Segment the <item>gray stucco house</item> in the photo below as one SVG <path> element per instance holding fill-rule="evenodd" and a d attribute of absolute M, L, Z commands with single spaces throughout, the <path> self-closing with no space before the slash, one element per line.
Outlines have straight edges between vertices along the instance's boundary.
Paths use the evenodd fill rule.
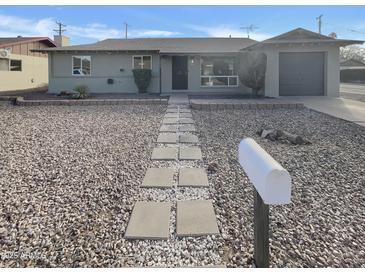
<path fill-rule="evenodd" d="M 362 43 L 361 41 L 336 39 L 299 28 L 278 36 L 259 42 L 246 38 L 164 38 L 124 39 L 107 39 L 93 44 L 52 48 L 40 50 L 49 54 L 49 93 L 58 93 L 63 90 L 70 90 L 79 84 L 88 85 L 90 92 L 105 93 L 137 93 L 132 72 L 132 68 L 147 68 L 152 69 L 152 81 L 147 91 L 157 93 L 189 92 L 193 93 L 206 92 L 249 92 L 250 90 L 241 85 L 237 73 L 238 53 L 242 50 L 261 50 L 267 55 L 267 67 L 265 87 L 265 95 L 271 97 L 294 95 L 316 95 L 339 96 L 339 47 Z"/>

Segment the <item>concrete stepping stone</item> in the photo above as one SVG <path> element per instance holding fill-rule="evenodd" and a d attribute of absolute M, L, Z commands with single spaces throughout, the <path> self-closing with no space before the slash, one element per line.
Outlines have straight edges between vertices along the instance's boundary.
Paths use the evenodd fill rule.
<path fill-rule="evenodd" d="M 179 114 L 177 113 L 166 113 L 164 116 L 164 118 L 179 118 Z"/>
<path fill-rule="evenodd" d="M 179 142 L 182 143 L 198 143 L 199 141 L 198 137 L 196 135 L 190 134 L 183 134 L 179 136 Z"/>
<path fill-rule="evenodd" d="M 169 238 L 169 224 L 170 218 L 171 204 L 166 202 L 148 202 L 138 201 L 135 205 L 132 212 L 125 235 L 125 238 L 130 239 L 142 239 L 161 240 L 165 240 Z"/>
<path fill-rule="evenodd" d="M 191 200 L 187 201 L 177 201 L 177 236 L 202 236 L 206 235 L 219 234 L 219 231 L 214 210 L 213 205 L 211 201 L 201 200 Z"/>
<path fill-rule="evenodd" d="M 190 118 L 179 118 L 179 123 L 184 124 L 194 124 L 194 120 Z"/>
<path fill-rule="evenodd" d="M 195 132 L 196 130 L 195 126 L 191 124 L 183 124 L 182 126 L 181 124 L 179 128 L 180 132 Z"/>
<path fill-rule="evenodd" d="M 190 113 L 180 113 L 180 118 L 192 118 L 192 114 Z"/>
<path fill-rule="evenodd" d="M 149 188 L 147 187 L 165 188 L 172 187 L 173 183 L 173 179 L 175 172 L 175 170 L 171 168 L 149 168 L 146 173 L 143 181 L 141 187 L 144 187 Z"/>
<path fill-rule="evenodd" d="M 176 160 L 178 148 L 164 147 L 162 148 L 154 148 L 152 154 L 151 159 L 154 160 L 167 160 L 165 161 L 172 160 Z"/>
<path fill-rule="evenodd" d="M 179 120 L 178 118 L 164 118 L 162 122 L 164 123 L 162 124 L 178 124 Z"/>
<path fill-rule="evenodd" d="M 189 109 L 180 109 L 180 111 L 178 112 L 183 113 L 191 113 L 191 110 Z"/>
<path fill-rule="evenodd" d="M 189 187 L 205 187 L 209 186 L 207 174 L 204 168 L 180 168 L 179 173 L 178 186 Z"/>
<path fill-rule="evenodd" d="M 198 147 L 182 147 L 180 148 L 179 159 L 182 160 L 202 160 L 202 156 L 201 149 Z"/>
<path fill-rule="evenodd" d="M 161 126 L 159 131 L 162 132 L 176 132 L 178 130 L 179 126 L 177 125 L 163 125 Z"/>
<path fill-rule="evenodd" d="M 168 109 L 167 108 L 166 113 L 178 113 L 178 109 L 176 108 L 170 108 L 172 109 Z"/>
<path fill-rule="evenodd" d="M 160 133 L 157 139 L 157 143 L 168 143 L 177 143 L 178 139 L 178 135 L 175 133 Z"/>

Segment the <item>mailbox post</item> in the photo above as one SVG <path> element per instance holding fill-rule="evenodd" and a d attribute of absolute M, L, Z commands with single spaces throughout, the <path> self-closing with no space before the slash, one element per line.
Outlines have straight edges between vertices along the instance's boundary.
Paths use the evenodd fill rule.
<path fill-rule="evenodd" d="M 239 145 L 239 162 L 254 187 L 254 255 L 255 263 L 257 267 L 269 267 L 269 205 L 273 205 L 286 204 L 290 203 L 291 195 L 291 178 L 288 172 L 251 138 L 244 138 Z"/>

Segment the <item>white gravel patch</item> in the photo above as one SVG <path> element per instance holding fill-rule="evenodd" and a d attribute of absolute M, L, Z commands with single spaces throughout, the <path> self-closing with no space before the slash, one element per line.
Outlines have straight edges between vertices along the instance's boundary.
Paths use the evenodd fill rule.
<path fill-rule="evenodd" d="M 177 238 L 175 231 L 176 203 L 173 203 L 172 214 L 170 222 L 170 239 L 166 241 L 136 240 L 125 240 L 124 235 L 134 203 L 138 200 L 165 201 L 193 198 L 213 198 L 208 189 L 177 188 L 176 183 L 171 190 L 162 190 L 142 189 L 140 185 L 148 168 L 161 166 L 161 161 L 151 161 L 150 157 L 159 133 L 159 129 L 166 107 L 158 106 L 82 106 L 23 107 L 0 106 L 0 263 L 0 267 L 109 267 L 136 266 L 197 266 L 221 264 L 220 243 L 215 236 L 192 238 Z M 200 162 L 187 161 L 186 166 L 201 166 Z M 162 164 L 166 166 L 178 166 L 177 162 Z"/>
<path fill-rule="evenodd" d="M 213 198 L 219 226 L 224 240 L 218 244 L 225 247 L 221 259 L 229 266 L 252 267 L 253 247 L 253 189 L 237 160 L 237 150 L 240 140 L 245 137 L 252 137 L 291 173 L 293 180 L 292 203 L 288 205 L 271 207 L 270 214 L 270 241 L 271 267 L 365 267 L 365 202 L 364 198 L 365 176 L 365 129 L 361 126 L 306 109 L 300 110 L 248 110 L 192 111 L 196 124 L 205 162 L 218 164 L 218 172 L 209 175 L 209 182 L 214 184 Z M 290 144 L 273 142 L 259 137 L 255 132 L 264 128 L 276 128 L 301 135 L 311 141 L 312 145 L 295 146 Z"/>

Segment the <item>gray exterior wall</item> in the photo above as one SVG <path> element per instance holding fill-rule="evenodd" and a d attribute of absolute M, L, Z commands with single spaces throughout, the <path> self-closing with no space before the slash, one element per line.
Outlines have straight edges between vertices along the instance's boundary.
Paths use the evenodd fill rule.
<path fill-rule="evenodd" d="M 279 97 L 279 53 L 284 52 L 324 52 L 325 57 L 324 64 L 325 69 L 324 74 L 324 88 L 325 96 L 335 97 L 339 97 L 339 88 L 340 84 L 339 77 L 339 47 L 335 45 L 327 45 L 327 46 L 319 44 L 309 46 L 305 45 L 297 45 L 293 46 L 266 46 L 262 49 L 267 56 L 267 65 L 265 85 L 265 95 L 271 97 Z"/>
<path fill-rule="evenodd" d="M 80 52 L 78 53 L 50 53 L 49 62 L 49 93 L 58 93 L 63 90 L 71 90 L 78 85 L 87 85 L 90 92 L 99 93 L 136 93 L 138 90 L 134 82 L 132 70 L 132 56 L 137 55 L 152 55 L 152 79 L 148 91 L 151 92 L 159 92 L 159 61 L 160 59 L 157 53 L 98 53 L 86 53 Z M 72 76 L 72 56 L 78 56 L 91 56 L 91 76 Z M 114 84 L 108 84 L 106 79 L 114 79 Z M 122 69 L 125 71 L 120 71 Z"/>
<path fill-rule="evenodd" d="M 162 77 L 161 86 L 162 92 L 166 93 L 181 92 L 185 91 L 188 92 L 249 92 L 252 90 L 245 87 L 239 83 L 239 87 L 201 87 L 201 80 L 200 76 L 201 72 L 200 61 L 200 57 L 207 56 L 224 56 L 231 57 L 236 55 L 228 54 L 218 54 L 192 55 L 188 55 L 188 90 L 172 90 L 172 56 L 161 56 L 161 73 Z M 194 59 L 194 62 L 191 60 Z"/>

